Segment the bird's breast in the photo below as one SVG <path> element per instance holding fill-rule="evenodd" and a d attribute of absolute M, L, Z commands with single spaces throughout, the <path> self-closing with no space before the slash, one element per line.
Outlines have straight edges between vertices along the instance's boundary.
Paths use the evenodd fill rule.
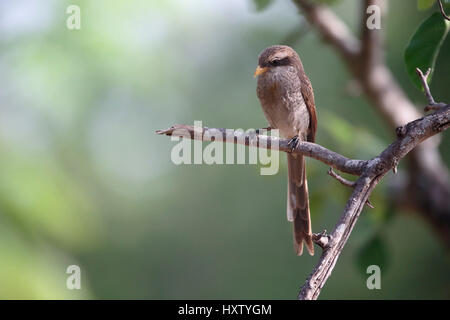
<path fill-rule="evenodd" d="M 296 135 L 303 137 L 307 133 L 310 119 L 308 111 L 301 92 L 301 84 L 297 75 L 289 73 L 268 73 L 258 78 L 257 95 L 260 100 L 263 111 L 271 127 L 279 130 L 282 138 L 291 138 Z"/>

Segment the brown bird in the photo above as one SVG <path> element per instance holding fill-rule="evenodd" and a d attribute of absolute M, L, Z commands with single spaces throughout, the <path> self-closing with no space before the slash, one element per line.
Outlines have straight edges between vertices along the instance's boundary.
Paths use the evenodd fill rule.
<path fill-rule="evenodd" d="M 317 125 L 316 113 L 313 90 L 309 79 L 306 75 L 301 61 L 298 54 L 291 48 L 287 46 L 276 45 L 266 48 L 260 55 L 254 77 L 258 76 L 257 94 L 266 118 L 270 124 L 270 128 L 278 129 L 282 138 L 290 139 L 289 145 L 294 149 L 300 141 L 314 142 Z M 294 248 L 298 256 L 303 253 L 303 242 L 305 242 L 307 249 L 311 255 L 315 254 L 312 238 L 308 191 L 304 156 L 288 153 L 288 186 L 287 209 L 287 219 L 293 223 Z"/>

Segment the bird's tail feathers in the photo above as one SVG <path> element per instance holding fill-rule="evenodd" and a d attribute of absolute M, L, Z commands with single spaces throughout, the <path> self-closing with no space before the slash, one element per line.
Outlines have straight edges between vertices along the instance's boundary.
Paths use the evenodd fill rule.
<path fill-rule="evenodd" d="M 293 222 L 294 246 L 297 255 L 301 255 L 303 252 L 303 241 L 307 248 L 308 252 L 312 255 L 314 254 L 314 248 L 312 238 L 310 213 L 308 195 L 308 188 L 307 183 L 304 157 L 299 155 L 288 154 L 288 188 L 287 211 L 287 217 L 289 221 Z"/>

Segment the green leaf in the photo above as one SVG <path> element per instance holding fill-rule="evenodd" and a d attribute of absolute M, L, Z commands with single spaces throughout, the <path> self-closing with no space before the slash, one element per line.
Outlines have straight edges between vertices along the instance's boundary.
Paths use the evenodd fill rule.
<path fill-rule="evenodd" d="M 415 32 L 405 50 L 404 57 L 408 74 L 412 82 L 421 90 L 423 90 L 419 78 L 416 73 L 416 68 L 420 68 L 424 73 L 430 67 L 432 71 L 428 78 L 428 82 L 431 81 L 434 65 L 441 45 L 447 34 L 450 27 L 450 22 L 445 20 L 442 16 L 440 12 L 435 12 L 422 23 Z"/>
<path fill-rule="evenodd" d="M 257 12 L 258 11 L 262 11 L 268 7 L 272 2 L 274 0 L 253 0 L 254 3 L 256 7 Z"/>
<path fill-rule="evenodd" d="M 425 10 L 430 8 L 435 2 L 435 0 L 417 0 L 417 6 L 418 10 Z"/>
<path fill-rule="evenodd" d="M 356 259 L 358 265 L 358 269 L 362 272 L 363 275 L 366 275 L 366 271 L 368 266 L 373 265 L 378 265 L 382 271 L 386 270 L 388 266 L 388 251 L 383 238 L 380 233 L 377 233 L 365 244 L 362 246 L 357 254 Z"/>

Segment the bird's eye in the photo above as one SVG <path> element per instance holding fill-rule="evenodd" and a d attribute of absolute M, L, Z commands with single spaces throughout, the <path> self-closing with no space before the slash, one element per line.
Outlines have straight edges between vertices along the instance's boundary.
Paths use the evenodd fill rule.
<path fill-rule="evenodd" d="M 279 66 L 280 65 L 280 61 L 282 60 L 276 59 L 271 61 L 271 65 L 275 66 Z"/>
<path fill-rule="evenodd" d="M 289 58 L 287 57 L 283 58 L 279 58 L 273 59 L 270 63 L 270 65 L 275 66 L 284 66 L 289 64 Z"/>

